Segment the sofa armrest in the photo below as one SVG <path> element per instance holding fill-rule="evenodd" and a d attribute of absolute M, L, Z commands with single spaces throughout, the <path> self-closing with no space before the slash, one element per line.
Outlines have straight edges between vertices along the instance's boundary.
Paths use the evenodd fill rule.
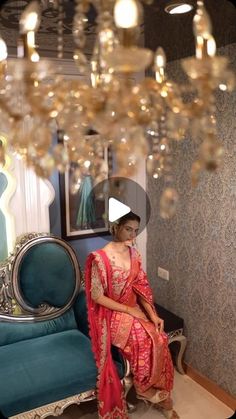
<path fill-rule="evenodd" d="M 76 322 L 79 330 L 84 334 L 89 337 L 89 330 L 87 312 L 87 307 L 85 290 L 81 289 L 73 305 Z"/>

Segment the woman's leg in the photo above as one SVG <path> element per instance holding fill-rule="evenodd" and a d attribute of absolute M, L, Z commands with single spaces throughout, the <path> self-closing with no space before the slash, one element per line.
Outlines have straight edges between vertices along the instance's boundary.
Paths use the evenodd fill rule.
<path fill-rule="evenodd" d="M 168 346 L 168 339 L 166 335 L 157 333 L 153 324 L 149 322 L 144 324 L 137 319 L 134 319 L 133 325 L 126 345 L 122 352 L 124 356 L 129 360 L 131 369 L 134 379 L 134 385 L 138 398 L 152 403 L 163 412 L 164 416 L 169 419 L 178 419 L 179 417 L 173 409 L 173 404 L 170 395 L 173 385 L 173 365 Z"/>
<path fill-rule="evenodd" d="M 168 340 L 165 334 L 158 334 L 154 326 L 151 322 L 143 322 L 138 319 L 134 319 L 128 340 L 122 351 L 124 356 L 129 360 L 131 369 L 134 379 L 134 385 L 138 394 L 148 399 L 153 397 L 157 392 L 157 390 L 162 393 L 159 399 L 163 400 L 168 397 L 173 384 L 173 366 L 168 347 Z"/>

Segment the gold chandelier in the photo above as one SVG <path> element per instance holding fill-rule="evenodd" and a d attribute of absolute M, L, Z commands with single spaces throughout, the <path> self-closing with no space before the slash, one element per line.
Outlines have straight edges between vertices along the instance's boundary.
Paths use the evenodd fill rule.
<path fill-rule="evenodd" d="M 40 59 L 35 46 L 35 34 L 40 24 L 40 4 L 36 1 L 31 2 L 21 16 L 17 59 L 7 60 L 7 50 L 5 42 L 0 38 L 0 112 L 1 130 L 8 139 L 8 146 L 42 177 L 48 177 L 55 168 L 64 173 L 73 162 L 74 172 L 72 190 L 78 190 L 83 174 L 91 174 L 98 182 L 107 176 L 107 171 L 104 167 L 104 147 L 111 147 L 115 162 L 117 176 L 131 177 L 141 161 L 146 158 L 148 172 L 155 180 L 164 175 L 168 184 L 163 192 L 160 202 L 162 217 L 169 218 L 175 213 L 178 195 L 172 184 L 172 141 L 183 141 L 187 131 L 198 144 L 198 156 L 192 166 L 191 176 L 193 185 L 197 184 L 200 173 L 205 170 L 215 170 L 222 163 L 223 147 L 217 137 L 215 114 L 215 89 L 232 91 L 235 83 L 233 73 L 228 69 L 228 58 L 216 55 L 216 45 L 212 33 L 211 23 L 202 0 L 198 0 L 193 25 L 196 47 L 196 57 L 183 59 L 181 64 L 189 80 L 189 85 L 179 85 L 168 79 L 166 72 L 166 58 L 162 48 L 158 48 L 155 54 L 150 50 L 136 46 L 142 15 L 142 4 L 137 0 L 76 0 L 72 32 L 76 46 L 74 57 L 79 73 L 90 76 L 90 82 L 82 80 L 64 80 L 48 59 Z M 97 35 L 92 58 L 89 64 L 84 53 L 86 18 L 91 3 L 97 11 Z M 63 47 L 63 1 L 54 0 L 59 10 L 58 37 L 58 57 L 62 59 Z M 134 73 L 145 71 L 151 65 L 156 77 L 144 77 L 141 82 L 135 82 Z M 60 134 L 61 142 L 53 145 L 52 136 L 56 129 Z M 4 146 L 0 144 L 0 164 L 4 164 Z M 97 132 L 97 136 L 87 136 L 90 129 Z M 142 0 L 148 4 L 150 0 Z"/>

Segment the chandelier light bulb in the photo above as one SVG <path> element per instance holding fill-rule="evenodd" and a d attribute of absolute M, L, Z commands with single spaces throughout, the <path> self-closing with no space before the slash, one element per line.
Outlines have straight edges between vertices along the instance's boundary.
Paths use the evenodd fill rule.
<path fill-rule="evenodd" d="M 34 31 L 37 25 L 38 16 L 37 13 L 33 12 L 29 14 L 25 22 L 24 28 L 25 30 L 25 32 L 32 31 Z"/>
<path fill-rule="evenodd" d="M 114 7 L 114 18 L 116 26 L 120 28 L 127 29 L 133 28 L 137 26 L 138 25 L 139 15 L 139 10 L 137 2 L 134 0 L 117 0 Z"/>
<path fill-rule="evenodd" d="M 210 35 L 207 40 L 207 52 L 208 56 L 212 57 L 215 56 L 216 50 L 216 43 L 214 37 Z"/>
<path fill-rule="evenodd" d="M 20 32 L 21 34 L 25 34 L 30 31 L 34 31 L 35 33 L 38 29 L 40 24 L 40 14 L 41 16 L 39 4 L 37 1 L 32 1 L 26 8 L 22 14 L 20 20 Z"/>
<path fill-rule="evenodd" d="M 31 61 L 34 62 L 38 62 L 40 58 L 35 48 L 35 33 L 34 31 L 30 31 L 25 34 L 21 35 L 22 40 L 19 40 L 18 45 L 18 56 L 21 57 L 27 58 Z M 23 44 L 22 42 L 23 39 Z"/>
<path fill-rule="evenodd" d="M 7 52 L 7 47 L 5 42 L 0 36 L 0 62 L 6 60 L 7 58 L 8 53 Z"/>
<path fill-rule="evenodd" d="M 166 66 L 166 56 L 164 51 L 163 48 L 159 47 L 156 52 L 154 59 L 155 65 L 156 66 L 159 68 L 162 68 Z"/>
<path fill-rule="evenodd" d="M 197 36 L 196 41 L 196 57 L 197 59 L 201 59 L 205 57 L 214 57 L 216 53 L 216 43 L 214 37 L 211 35 L 206 36 L 208 37 Z"/>
<path fill-rule="evenodd" d="M 40 25 L 41 11 L 38 1 L 32 1 L 25 9 L 22 14 L 20 18 L 20 33 L 21 35 L 18 41 L 17 52 L 19 58 L 26 58 L 33 62 L 38 62 L 40 58 L 39 55 L 35 49 L 35 33 L 38 29 Z"/>
<path fill-rule="evenodd" d="M 159 83 L 161 83 L 164 81 L 165 77 L 165 76 L 166 56 L 164 51 L 163 48 L 159 47 L 156 51 L 154 58 L 154 68 L 156 81 Z"/>

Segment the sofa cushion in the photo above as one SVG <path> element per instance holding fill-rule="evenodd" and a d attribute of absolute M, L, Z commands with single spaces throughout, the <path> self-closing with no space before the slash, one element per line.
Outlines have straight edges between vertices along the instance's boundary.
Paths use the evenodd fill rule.
<path fill-rule="evenodd" d="M 4 377 L 3 381 L 0 380 L 0 411 L 6 416 L 11 416 L 18 413 L 29 410 L 42 405 L 50 403 L 87 390 L 95 388 L 97 374 L 89 339 L 77 330 L 72 330 L 20 342 L 0 348 L 0 377 Z"/>
<path fill-rule="evenodd" d="M 78 330 L 72 330 L 24 341 L 9 345 L 0 348 L 0 377 L 4 377 L 4 380 L 0 380 L 0 410 L 2 414 L 8 417 L 83 392 L 88 390 L 95 389 L 97 372 L 91 348 L 90 340 Z M 120 376 L 122 376 L 121 365 L 119 370 Z"/>
<path fill-rule="evenodd" d="M 0 322 L 0 346 L 7 345 L 20 341 L 51 334 L 73 329 L 77 329 L 77 325 L 75 319 L 73 308 L 62 315 L 54 319 L 40 322 Z"/>
<path fill-rule="evenodd" d="M 19 270 L 19 280 L 20 288 L 25 299 L 31 306 L 36 307 L 40 304 L 45 303 L 58 307 L 65 305 L 72 297 L 75 287 L 75 275 L 74 266 L 68 252 L 60 245 L 56 243 L 41 242 L 29 249 L 28 249 L 22 260 Z"/>

